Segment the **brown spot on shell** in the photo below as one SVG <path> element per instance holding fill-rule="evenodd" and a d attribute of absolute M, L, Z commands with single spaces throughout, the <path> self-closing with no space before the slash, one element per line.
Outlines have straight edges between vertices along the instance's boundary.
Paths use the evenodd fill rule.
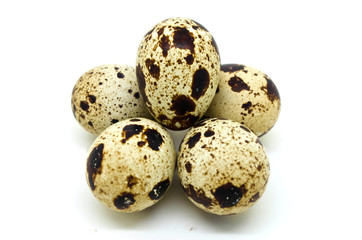
<path fill-rule="evenodd" d="M 147 137 L 146 142 L 147 140 L 148 145 L 152 150 L 159 151 L 159 148 L 163 142 L 163 140 L 162 136 L 157 130 L 148 128 L 144 131 L 144 135 L 148 136 Z"/>
<path fill-rule="evenodd" d="M 264 75 L 264 77 L 266 80 L 266 86 L 261 87 L 261 90 L 265 92 L 267 94 L 268 98 L 271 102 L 274 102 L 274 100 L 280 100 L 279 92 L 278 91 L 273 81 L 266 75 Z"/>
<path fill-rule="evenodd" d="M 170 42 L 169 37 L 164 35 L 160 40 L 160 46 L 162 50 L 162 53 L 164 57 L 167 57 L 168 53 L 168 50 L 169 52 L 171 46 Z"/>
<path fill-rule="evenodd" d="M 183 116 L 177 116 L 172 118 L 171 123 L 167 127 L 172 130 L 181 130 L 186 129 L 194 125 L 199 119 L 199 117 L 191 114 L 187 114 Z"/>
<path fill-rule="evenodd" d="M 249 101 L 246 103 L 242 104 L 242 108 L 246 110 L 248 110 L 252 105 L 253 104 Z"/>
<path fill-rule="evenodd" d="M 190 149 L 194 147 L 199 140 L 200 140 L 201 134 L 200 132 L 199 132 L 195 134 L 191 137 L 190 137 L 186 143 Z"/>
<path fill-rule="evenodd" d="M 73 116 L 76 118 L 76 114 L 75 114 L 77 109 L 76 108 L 75 104 L 73 104 L 72 107 Z"/>
<path fill-rule="evenodd" d="M 157 32 L 159 38 L 163 33 L 165 28 L 165 27 L 164 25 L 162 28 L 160 28 Z"/>
<path fill-rule="evenodd" d="M 116 208 L 121 210 L 129 208 L 129 207 L 135 203 L 134 195 L 132 193 L 124 192 L 119 195 L 113 200 L 113 203 Z"/>
<path fill-rule="evenodd" d="M 204 68 L 199 68 L 193 75 L 193 79 L 191 89 L 192 87 L 192 92 L 191 96 L 195 99 L 197 100 L 202 96 L 203 96 L 208 88 L 210 83 L 210 79 L 208 71 Z"/>
<path fill-rule="evenodd" d="M 195 47 L 194 42 L 194 38 L 192 33 L 190 32 L 185 28 L 180 27 L 176 27 L 174 31 L 173 39 L 173 43 L 176 48 L 184 49 L 188 49 L 192 52 L 190 53 L 194 53 L 194 49 Z"/>
<path fill-rule="evenodd" d="M 122 133 L 122 135 L 124 138 L 126 140 L 133 136 L 134 135 L 136 135 L 142 132 L 144 127 L 141 125 L 133 124 L 129 124 L 131 125 L 127 125 L 123 128 Z"/>
<path fill-rule="evenodd" d="M 118 72 L 117 74 L 117 78 L 124 78 L 125 76 L 122 72 Z"/>
<path fill-rule="evenodd" d="M 236 64 L 225 64 L 221 65 L 221 71 L 230 73 L 235 72 L 240 70 L 244 70 L 245 66 L 246 65 Z"/>
<path fill-rule="evenodd" d="M 210 137 L 214 135 L 215 133 L 215 132 L 209 129 L 210 130 L 207 130 L 204 134 L 205 137 Z"/>
<path fill-rule="evenodd" d="M 260 197 L 260 193 L 258 192 L 254 195 L 253 195 L 249 201 L 250 202 L 256 202 Z"/>
<path fill-rule="evenodd" d="M 96 102 L 96 97 L 94 95 L 90 95 L 89 93 L 88 98 L 89 102 L 93 104 L 94 103 Z"/>
<path fill-rule="evenodd" d="M 151 200 L 157 200 L 161 198 L 165 193 L 169 187 L 170 185 L 170 180 L 168 179 L 165 180 L 160 182 L 156 185 L 154 187 L 148 195 Z"/>
<path fill-rule="evenodd" d="M 177 114 L 175 115 L 182 116 L 186 114 L 186 113 L 194 111 L 196 106 L 193 100 L 188 97 L 185 95 L 178 95 L 173 98 L 171 108 L 169 108 Z"/>
<path fill-rule="evenodd" d="M 139 141 L 138 143 L 137 141 L 137 145 L 140 147 L 142 147 L 147 143 L 143 141 Z"/>
<path fill-rule="evenodd" d="M 234 92 L 241 92 L 243 90 L 250 90 L 250 88 L 240 77 L 234 76 L 229 79 L 228 84 Z"/>
<path fill-rule="evenodd" d="M 212 193 L 219 204 L 221 208 L 227 208 L 235 206 L 240 200 L 247 191 L 245 188 L 245 185 L 243 185 L 239 188 L 235 186 L 231 183 L 230 182 L 228 183 L 223 185 L 219 187 L 213 192 Z"/>
<path fill-rule="evenodd" d="M 208 31 L 203 25 L 198 22 L 194 20 L 192 20 L 196 25 L 193 26 L 193 27 L 195 30 L 199 28 L 200 28 L 205 31 L 208 32 Z"/>
<path fill-rule="evenodd" d="M 191 173 L 192 169 L 192 166 L 190 162 L 188 161 L 185 165 L 186 171 L 189 173 Z"/>
<path fill-rule="evenodd" d="M 262 165 L 259 165 L 257 168 L 258 171 L 261 171 L 262 169 Z"/>
<path fill-rule="evenodd" d="M 138 64 L 136 68 L 136 70 L 137 80 L 140 92 L 145 102 L 151 105 L 149 101 L 145 91 L 146 85 L 145 77 L 140 65 Z"/>
<path fill-rule="evenodd" d="M 127 185 L 130 189 L 131 188 L 138 183 L 139 179 L 138 178 L 133 176 L 134 175 L 131 175 L 127 177 Z"/>
<path fill-rule="evenodd" d="M 182 187 L 186 195 L 192 199 L 196 202 L 200 204 L 201 204 L 207 208 L 208 207 L 212 204 L 212 199 L 208 198 L 205 194 L 204 190 L 200 189 L 196 190 L 195 189 L 193 185 L 189 184 L 185 187 L 181 184 Z"/>
<path fill-rule="evenodd" d="M 104 144 L 102 143 L 93 148 L 88 157 L 87 162 L 87 166 L 88 180 L 91 190 L 94 191 L 95 189 L 95 187 L 94 182 L 97 175 L 100 174 L 102 169 L 101 169 L 103 157 L 103 154 Z"/>
<path fill-rule="evenodd" d="M 184 58 L 186 61 L 188 65 L 192 65 L 194 61 L 194 58 L 192 54 L 189 54 L 188 56 Z"/>
<path fill-rule="evenodd" d="M 160 69 L 155 63 L 154 65 L 155 61 L 154 59 L 146 59 L 145 64 L 151 76 L 157 79 L 159 79 L 160 73 Z"/>
<path fill-rule="evenodd" d="M 146 37 L 150 35 L 151 35 L 155 28 L 154 26 L 153 28 L 146 33 L 144 37 Z"/>
<path fill-rule="evenodd" d="M 158 118 L 161 122 L 168 119 L 168 117 L 166 115 L 162 114 L 158 116 Z"/>
<path fill-rule="evenodd" d="M 80 104 L 81 109 L 85 111 L 88 111 L 89 107 L 89 105 L 87 101 L 81 101 Z"/>
<path fill-rule="evenodd" d="M 140 98 L 140 93 L 138 92 L 137 91 L 134 95 L 135 98 L 138 99 Z"/>

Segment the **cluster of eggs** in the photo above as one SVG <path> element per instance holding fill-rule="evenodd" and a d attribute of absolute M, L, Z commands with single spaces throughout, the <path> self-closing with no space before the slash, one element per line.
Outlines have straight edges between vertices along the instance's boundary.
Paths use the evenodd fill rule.
<path fill-rule="evenodd" d="M 139 47 L 135 67 L 120 65 L 104 65 L 96 67 L 82 75 L 75 85 L 71 100 L 74 117 L 87 131 L 97 135 L 88 153 L 86 168 L 87 182 L 94 196 L 101 202 L 111 209 L 122 212 L 136 212 L 151 206 L 161 199 L 171 185 L 176 167 L 181 186 L 189 199 L 198 207 L 210 213 L 221 215 L 235 214 L 246 210 L 260 198 L 265 190 L 269 177 L 269 162 L 264 148 L 258 138 L 268 132 L 276 122 L 280 111 L 280 98 L 277 88 L 268 76 L 256 69 L 238 64 L 227 64 L 221 65 L 218 48 L 214 39 L 207 29 L 197 22 L 190 19 L 180 18 L 171 18 L 160 22 L 145 35 Z M 177 152 L 167 128 L 174 131 L 188 129 Z"/>

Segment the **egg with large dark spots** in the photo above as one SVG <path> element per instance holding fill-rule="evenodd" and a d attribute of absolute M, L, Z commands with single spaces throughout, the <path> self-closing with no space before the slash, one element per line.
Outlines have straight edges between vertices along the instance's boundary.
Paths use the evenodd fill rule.
<path fill-rule="evenodd" d="M 136 65 L 136 70 L 139 89 L 148 109 L 155 119 L 168 128 L 174 130 L 182 130 L 190 127 L 196 123 L 207 110 L 215 94 L 219 82 L 220 62 L 218 49 L 214 39 L 207 29 L 197 22 L 190 19 L 180 18 L 171 18 L 157 24 L 146 34 L 142 40 L 138 50 Z"/>
<path fill-rule="evenodd" d="M 281 105 L 280 95 L 276 86 L 269 76 L 254 68 L 239 64 L 221 64 L 220 81 L 215 97 L 205 115 L 209 117 L 213 117 L 230 119 L 241 123 L 253 131 L 257 136 L 261 136 L 267 133 L 276 123 L 280 113 Z"/>
<path fill-rule="evenodd" d="M 172 139 L 166 129 L 156 122 L 143 118 L 131 118 L 126 120 L 120 121 L 110 126 L 97 137 L 90 148 L 87 159 L 86 170 L 86 178 L 91 191 L 96 198 L 107 207 L 116 211 L 123 212 L 135 212 L 140 211 L 151 206 L 160 200 L 168 190 L 172 182 L 175 169 L 176 155 L 174 144 Z"/>
<path fill-rule="evenodd" d="M 95 67 L 84 73 L 77 81 L 73 89 L 71 100 L 71 105 L 74 117 L 84 129 L 91 133 L 98 135 L 109 126 L 119 121 L 133 117 L 137 117 L 152 118 L 144 102 L 141 97 L 138 86 L 136 77 L 135 68 L 130 66 L 119 64 L 108 64 Z"/>
<path fill-rule="evenodd" d="M 269 162 L 264 148 L 256 135 L 251 131 L 239 123 L 231 120 L 211 118 L 201 122 L 189 129 L 182 142 L 178 153 L 177 166 L 178 173 L 181 185 L 188 198 L 198 207 L 210 213 L 220 215 L 228 215 L 242 212 L 250 208 L 262 195 L 266 188 L 269 177 Z"/>

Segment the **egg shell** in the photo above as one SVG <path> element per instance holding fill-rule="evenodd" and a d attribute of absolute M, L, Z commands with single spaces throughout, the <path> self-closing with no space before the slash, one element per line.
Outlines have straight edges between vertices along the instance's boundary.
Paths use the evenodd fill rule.
<path fill-rule="evenodd" d="M 234 121 L 214 118 L 211 118 L 200 122 L 189 130 L 185 136 L 181 144 L 177 161 L 177 166 L 180 182 L 183 189 L 188 198 L 198 207 L 210 213 L 218 215 L 227 215 L 239 213 L 244 211 L 251 207 L 262 195 L 266 188 L 269 177 L 270 165 L 265 150 L 257 136 L 241 124 Z"/>
<path fill-rule="evenodd" d="M 71 99 L 71 103 L 73 114 L 76 119 L 84 129 L 91 133 L 98 135 L 109 126 L 121 120 L 133 117 L 137 117 L 152 118 L 147 109 L 139 91 L 134 67 L 118 64 L 108 64 L 95 67 L 82 75 L 78 80 L 74 86 Z"/>
<path fill-rule="evenodd" d="M 151 206 L 160 200 L 171 185 L 175 169 L 176 155 L 174 144 L 171 137 L 164 127 L 157 123 L 151 120 L 143 118 L 133 118 L 121 121 L 109 127 L 98 136 L 90 148 L 88 155 L 86 167 L 86 176 L 87 182 L 94 196 L 102 203 L 110 209 L 121 212 L 135 212 L 140 211 Z"/>
<path fill-rule="evenodd" d="M 270 78 L 270 77 L 257 69 L 239 64 L 221 64 L 220 81 L 219 86 L 214 98 L 209 108 L 204 116 L 230 119 L 241 123 L 253 131 L 256 135 L 261 136 L 267 133 L 275 124 L 279 116 L 281 104 L 279 93 L 276 86 Z"/>
<path fill-rule="evenodd" d="M 172 130 L 182 130 L 188 128 L 196 123 L 206 111 L 212 100 L 219 82 L 220 62 L 218 49 L 215 40 L 205 27 L 190 19 L 180 18 L 171 18 L 157 24 L 146 34 L 142 40 L 138 50 L 136 64 L 136 73 L 140 91 L 152 116 L 163 125 Z"/>

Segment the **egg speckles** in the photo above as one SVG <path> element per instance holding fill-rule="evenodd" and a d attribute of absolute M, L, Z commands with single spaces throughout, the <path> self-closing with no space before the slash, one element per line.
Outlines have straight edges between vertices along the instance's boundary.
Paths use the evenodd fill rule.
<path fill-rule="evenodd" d="M 261 197 L 265 190 L 269 176 L 269 163 L 264 148 L 256 135 L 247 128 L 240 124 L 231 120 L 226 120 L 213 118 L 202 121 L 188 131 L 181 144 L 177 162 L 178 172 L 181 184 L 184 191 L 190 200 L 198 207 L 210 213 L 221 215 L 226 215 L 238 213 L 244 211 L 250 207 Z"/>
<path fill-rule="evenodd" d="M 181 130 L 190 127 L 196 123 L 206 111 L 212 100 L 219 82 L 220 64 L 218 49 L 215 40 L 211 35 L 203 26 L 192 20 L 183 18 L 170 18 L 158 24 L 145 35 L 139 47 L 136 64 L 136 73 L 140 91 L 151 114 L 162 124 L 168 128 L 174 130 Z"/>
<path fill-rule="evenodd" d="M 134 212 L 139 211 L 151 206 L 161 199 L 170 186 L 174 175 L 176 155 L 173 141 L 168 133 L 162 126 L 155 122 L 144 118 L 132 118 L 130 119 L 121 121 L 109 127 L 97 137 L 90 149 L 87 160 L 87 168 L 86 172 L 88 184 L 93 194 L 98 200 L 111 209 L 122 212 Z"/>
<path fill-rule="evenodd" d="M 268 132 L 275 124 L 279 116 L 281 103 L 279 93 L 274 83 L 267 75 L 256 69 L 251 67 L 235 64 L 226 64 L 221 66 L 220 79 L 219 87 L 209 108 L 205 115 L 209 117 L 227 118 L 241 123 L 253 131 L 256 135 L 261 136 Z"/>
<path fill-rule="evenodd" d="M 81 76 L 74 86 L 71 100 L 71 104 L 74 116 L 84 129 L 94 134 L 99 134 L 109 126 L 121 120 L 133 117 L 139 117 L 152 118 L 142 100 L 138 87 L 134 68 L 129 66 L 116 64 L 104 65 L 98 66 L 88 71 Z"/>

